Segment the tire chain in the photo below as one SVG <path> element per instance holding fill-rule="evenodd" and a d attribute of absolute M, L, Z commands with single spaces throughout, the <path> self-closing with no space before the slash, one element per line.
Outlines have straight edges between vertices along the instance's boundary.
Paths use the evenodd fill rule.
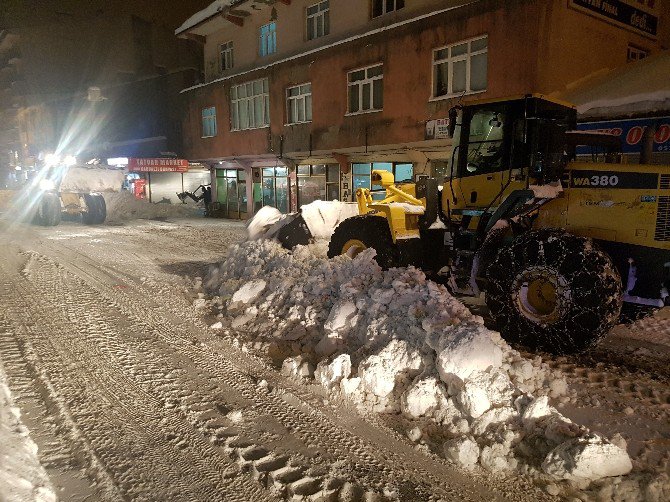
<path fill-rule="evenodd" d="M 534 348 L 541 348 L 559 353 L 582 349 L 597 342 L 601 337 L 605 336 L 616 319 L 622 302 L 614 300 L 602 301 L 604 294 L 614 298 L 621 298 L 621 282 L 618 274 L 605 254 L 586 239 L 554 230 L 542 230 L 523 234 L 508 246 L 501 249 L 487 270 L 487 277 L 492 295 L 502 297 L 506 294 L 510 297 L 505 301 L 515 301 L 517 292 L 511 290 L 514 278 L 509 275 L 511 271 L 522 269 L 525 263 L 532 263 L 538 268 L 561 274 L 574 273 L 574 278 L 570 287 L 572 299 L 577 296 L 589 300 L 571 304 L 579 318 L 587 321 L 604 320 L 598 325 L 592 326 L 591 340 L 587 342 L 578 338 L 580 332 L 570 323 L 558 323 L 552 326 L 543 326 L 495 307 L 491 303 L 491 313 L 497 326 L 513 341 Z M 593 271 L 601 269 L 605 272 L 601 275 Z M 575 252 L 581 261 L 575 262 Z"/>

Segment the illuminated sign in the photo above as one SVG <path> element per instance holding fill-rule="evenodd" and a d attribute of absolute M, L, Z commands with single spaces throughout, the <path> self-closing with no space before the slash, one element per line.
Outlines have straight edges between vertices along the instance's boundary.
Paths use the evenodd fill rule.
<path fill-rule="evenodd" d="M 574 8 L 608 21 L 614 24 L 656 39 L 658 29 L 658 18 L 659 2 L 654 0 L 570 0 L 570 5 Z"/>
<path fill-rule="evenodd" d="M 578 124 L 578 130 L 593 131 L 611 134 L 621 139 L 622 149 L 622 153 L 639 153 L 642 148 L 642 140 L 645 130 L 648 126 L 655 125 L 655 133 L 654 138 L 653 151 L 658 152 L 670 152 L 670 117 L 660 117 L 656 118 L 649 118 L 609 121 L 584 123 Z M 580 154 L 587 154 L 590 152 L 589 147 L 579 147 L 577 153 Z"/>
<path fill-rule="evenodd" d="M 189 168 L 188 160 L 184 159 L 164 158 L 128 158 L 128 170 L 132 172 L 187 172 Z"/>

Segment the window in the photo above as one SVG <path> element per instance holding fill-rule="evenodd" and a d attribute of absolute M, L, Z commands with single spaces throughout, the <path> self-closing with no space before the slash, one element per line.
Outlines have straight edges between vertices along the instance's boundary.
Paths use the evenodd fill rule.
<path fill-rule="evenodd" d="M 216 191 L 217 197 L 216 201 L 219 205 L 219 209 L 224 217 L 231 218 L 240 218 L 246 215 L 247 211 L 246 174 L 243 170 L 229 169 L 216 169 Z"/>
<path fill-rule="evenodd" d="M 627 62 L 633 62 L 638 61 L 648 56 L 648 51 L 629 45 L 627 51 Z"/>
<path fill-rule="evenodd" d="M 306 8 L 307 33 L 307 39 L 310 40 L 318 38 L 329 34 L 329 0 L 325 0 Z"/>
<path fill-rule="evenodd" d="M 298 184 L 298 203 L 300 207 L 316 200 L 326 200 L 330 201 L 339 199 L 339 182 L 340 170 L 338 164 L 330 164 L 328 165 L 301 165 L 297 166 Z"/>
<path fill-rule="evenodd" d="M 268 82 L 268 78 L 264 78 L 231 87 L 231 130 L 239 130 L 252 129 L 264 127 L 269 125 L 269 103 Z"/>
<path fill-rule="evenodd" d="M 202 137 L 211 137 L 216 136 L 217 132 L 216 119 L 216 111 L 215 107 L 208 107 L 203 109 L 202 110 Z"/>
<path fill-rule="evenodd" d="M 302 85 L 293 87 L 287 89 L 287 119 L 289 124 L 309 122 L 312 120 L 312 106 L 311 83 L 307 83 Z"/>
<path fill-rule="evenodd" d="M 398 10 L 404 7 L 404 0 L 372 0 L 372 17 L 377 17 L 382 15 L 393 11 Z"/>
<path fill-rule="evenodd" d="M 289 209 L 289 194 L 288 171 L 287 167 L 276 167 L 262 168 L 262 199 L 263 205 L 273 206 L 283 213 L 287 213 Z"/>
<path fill-rule="evenodd" d="M 380 63 L 379 65 L 368 67 L 348 73 L 348 113 L 351 114 L 381 110 L 383 107 L 383 67 Z"/>
<path fill-rule="evenodd" d="M 493 109 L 481 109 L 474 112 L 470 121 L 467 151 L 467 160 L 464 172 L 458 174 L 462 176 L 470 176 L 498 172 L 503 169 L 504 145 L 504 128 L 506 121 L 506 115 L 503 110 Z"/>
<path fill-rule="evenodd" d="M 233 52 L 233 43 L 234 42 L 230 41 L 220 45 L 220 70 L 223 71 L 231 69 L 234 65 Z"/>
<path fill-rule="evenodd" d="M 487 36 L 454 44 L 433 51 L 433 97 L 473 93 L 485 91 L 487 87 L 487 63 L 488 41 Z"/>
<path fill-rule="evenodd" d="M 260 27 L 260 32 L 259 55 L 262 57 L 275 53 L 277 49 L 276 32 L 276 22 L 271 22 L 267 24 Z"/>
<path fill-rule="evenodd" d="M 405 182 L 412 182 L 414 173 L 413 164 L 409 163 L 378 162 L 376 163 L 352 163 L 353 184 L 352 191 L 355 193 L 358 188 L 367 188 L 373 191 L 372 197 L 376 200 L 381 200 L 385 198 L 385 192 L 380 185 L 371 185 L 371 170 L 383 170 L 392 172 L 396 183 Z"/>

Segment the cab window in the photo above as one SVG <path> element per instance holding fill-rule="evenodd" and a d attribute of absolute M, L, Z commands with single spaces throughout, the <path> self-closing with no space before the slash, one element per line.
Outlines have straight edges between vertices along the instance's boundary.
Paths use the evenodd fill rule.
<path fill-rule="evenodd" d="M 472 115 L 470 119 L 467 147 L 466 160 L 461 176 L 472 176 L 496 172 L 504 170 L 504 134 L 506 114 L 500 110 L 490 109 L 477 109 Z"/>

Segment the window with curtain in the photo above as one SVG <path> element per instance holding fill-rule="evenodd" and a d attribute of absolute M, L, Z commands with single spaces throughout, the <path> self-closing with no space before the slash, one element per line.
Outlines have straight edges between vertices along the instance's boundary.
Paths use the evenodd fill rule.
<path fill-rule="evenodd" d="M 473 93 L 485 91 L 487 87 L 488 59 L 488 36 L 477 38 L 449 45 L 433 51 L 433 97 L 447 96 Z"/>

